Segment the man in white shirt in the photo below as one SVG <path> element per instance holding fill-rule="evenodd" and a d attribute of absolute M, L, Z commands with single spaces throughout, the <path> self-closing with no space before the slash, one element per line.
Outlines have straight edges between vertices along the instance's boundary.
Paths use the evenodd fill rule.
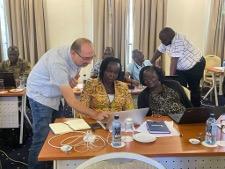
<path fill-rule="evenodd" d="M 92 118 L 97 120 L 101 120 L 108 116 L 108 113 L 104 112 L 100 113 L 93 110 L 87 107 L 74 97 L 74 94 L 72 89 L 77 83 L 77 79 L 79 76 L 80 69 L 90 64 L 94 56 L 94 51 L 92 43 L 89 39 L 81 38 L 74 41 L 71 46 L 68 46 L 52 49 L 48 51 L 42 56 L 34 67 L 29 75 L 27 82 L 27 88 L 26 90 L 32 112 L 33 128 L 32 144 L 29 150 L 28 165 L 28 169 L 40 169 L 44 168 L 45 164 L 43 162 L 39 162 L 37 158 L 41 148 L 48 134 L 49 130 L 49 123 L 51 123 L 54 118 L 63 116 L 61 115 L 59 109 L 60 101 L 62 97 L 66 100 L 69 106 L 82 113 Z"/>
<path fill-rule="evenodd" d="M 125 81 L 130 83 L 136 86 L 138 86 L 140 84 L 139 79 L 139 75 L 140 71 L 143 67 L 152 65 L 149 60 L 145 60 L 144 57 L 144 55 L 140 50 L 136 49 L 132 51 L 132 55 L 133 63 L 130 63 L 127 67 L 127 69 L 125 75 Z"/>
<path fill-rule="evenodd" d="M 172 29 L 168 27 L 164 27 L 159 34 L 159 39 L 161 40 L 161 44 L 160 45 L 156 51 L 151 61 L 154 64 L 157 59 L 164 53 L 166 53 L 171 57 L 170 74 L 173 75 L 178 75 L 180 83 L 184 86 L 188 86 L 191 92 L 191 100 L 192 104 L 196 107 L 200 106 L 201 95 L 200 90 L 200 81 L 203 76 L 205 65 L 205 60 L 201 52 L 198 48 L 194 47 L 192 43 L 188 40 L 184 36 L 177 33 Z"/>

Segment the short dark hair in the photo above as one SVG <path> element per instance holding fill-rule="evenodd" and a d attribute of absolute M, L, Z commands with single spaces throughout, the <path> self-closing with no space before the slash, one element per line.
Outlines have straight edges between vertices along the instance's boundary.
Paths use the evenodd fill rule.
<path fill-rule="evenodd" d="M 163 84 L 165 79 L 164 71 L 160 68 L 155 66 L 146 66 L 142 68 L 139 75 L 140 83 L 143 85 L 147 85 L 144 83 L 144 79 L 143 75 L 144 77 L 144 72 L 147 71 L 151 71 L 155 72 L 158 77 L 159 81 Z"/>
<path fill-rule="evenodd" d="M 19 50 L 17 46 L 12 46 L 8 47 L 8 51 L 7 49 L 8 54 L 19 54 Z"/>
<path fill-rule="evenodd" d="M 121 66 L 120 67 L 119 73 L 117 79 L 118 81 L 119 77 L 121 77 L 122 72 L 122 68 L 121 64 L 120 59 L 113 57 L 107 57 L 109 58 L 105 58 L 102 62 L 100 66 L 100 71 L 99 76 L 100 80 L 103 80 L 104 73 L 107 68 L 107 66 L 111 63 L 117 63 Z"/>
<path fill-rule="evenodd" d="M 137 56 L 142 55 L 144 54 L 138 49 L 134 49 L 132 52 L 132 59 L 133 57 L 139 55 Z"/>
<path fill-rule="evenodd" d="M 174 30 L 172 28 L 168 27 L 165 27 L 160 31 L 159 36 L 165 35 L 169 38 L 172 39 L 175 35 L 176 34 Z"/>
<path fill-rule="evenodd" d="M 80 52 L 81 50 L 82 43 L 83 44 L 87 43 L 91 45 L 92 45 L 92 43 L 89 39 L 83 38 L 78 38 L 80 39 L 76 39 L 72 44 L 70 50 L 75 50 L 73 51 Z"/>

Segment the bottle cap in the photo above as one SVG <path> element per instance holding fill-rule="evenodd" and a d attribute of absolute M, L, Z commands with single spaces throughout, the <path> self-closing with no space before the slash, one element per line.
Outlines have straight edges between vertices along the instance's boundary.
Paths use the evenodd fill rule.
<path fill-rule="evenodd" d="M 214 117 L 216 115 L 214 113 L 210 113 L 210 117 Z"/>
<path fill-rule="evenodd" d="M 114 118 L 115 119 L 119 119 L 119 115 L 115 115 Z"/>

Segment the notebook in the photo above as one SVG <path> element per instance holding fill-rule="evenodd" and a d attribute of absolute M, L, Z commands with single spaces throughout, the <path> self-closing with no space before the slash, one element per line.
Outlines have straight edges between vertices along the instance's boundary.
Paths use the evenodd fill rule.
<path fill-rule="evenodd" d="M 168 115 L 171 119 L 177 123 L 182 124 L 200 123 L 205 123 L 208 118 L 209 118 L 210 114 L 210 113 L 214 113 L 216 118 L 217 119 L 224 111 L 225 113 L 225 107 L 221 106 L 222 107 L 199 107 L 187 108 L 185 112 L 183 113 L 177 113 L 171 114 L 173 113 L 168 114 Z"/>
<path fill-rule="evenodd" d="M 86 121 L 82 119 L 76 118 L 74 119 L 68 120 L 65 122 L 57 123 L 53 123 L 49 124 L 49 126 L 55 135 L 56 134 L 62 134 L 78 130 L 90 129 L 90 127 Z"/>
<path fill-rule="evenodd" d="M 171 133 L 169 129 L 165 123 L 163 122 L 165 121 L 148 121 L 146 122 L 147 128 L 150 134 L 169 134 Z"/>
<path fill-rule="evenodd" d="M 126 118 L 132 118 L 134 124 L 139 125 L 143 122 L 145 117 L 148 112 L 149 108 L 144 108 L 140 109 L 135 109 L 123 111 L 115 112 L 110 113 L 110 117 L 106 120 L 108 121 L 101 122 L 106 126 L 107 129 L 111 129 L 112 122 L 114 118 L 115 115 L 119 115 L 119 119 L 122 125 L 122 129 L 123 128 L 124 120 L 125 122 Z"/>

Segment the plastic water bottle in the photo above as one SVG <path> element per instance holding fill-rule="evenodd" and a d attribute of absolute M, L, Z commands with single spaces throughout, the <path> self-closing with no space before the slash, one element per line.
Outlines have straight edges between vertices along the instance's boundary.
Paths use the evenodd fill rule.
<path fill-rule="evenodd" d="M 206 130 L 205 139 L 205 143 L 209 144 L 210 145 L 214 145 L 216 142 L 216 138 L 217 128 L 215 116 L 214 114 L 210 114 L 210 117 L 207 119 L 206 124 Z"/>
<path fill-rule="evenodd" d="M 115 115 L 114 118 L 114 119 L 112 123 L 112 145 L 113 147 L 117 147 L 121 146 L 121 124 L 119 120 L 119 115 Z"/>

